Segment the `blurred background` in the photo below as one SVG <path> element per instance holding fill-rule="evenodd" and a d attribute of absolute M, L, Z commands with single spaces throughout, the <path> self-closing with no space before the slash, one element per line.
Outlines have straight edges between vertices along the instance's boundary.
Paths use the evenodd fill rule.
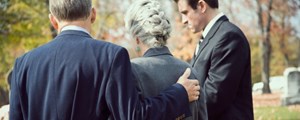
<path fill-rule="evenodd" d="M 252 71 L 252 83 L 255 88 L 253 92 L 255 112 L 255 119 L 300 119 L 300 107 L 296 105 L 282 106 L 282 102 L 281 98 L 284 93 L 284 84 L 286 80 L 284 77 L 284 72 L 288 68 L 295 68 L 300 67 L 300 0 L 219 0 L 220 11 L 226 14 L 229 19 L 243 30 L 247 37 L 251 47 Z M 8 73 L 13 67 L 15 59 L 25 53 L 37 47 L 50 41 L 56 35 L 56 31 L 52 28 L 48 18 L 49 11 L 48 8 L 48 0 L 0 0 L 0 96 L 0 106 L 8 103 L 8 94 L 9 88 L 7 82 Z M 97 39 L 117 44 L 126 48 L 129 52 L 131 59 L 142 55 L 135 52 L 135 43 L 126 32 L 123 21 L 126 10 L 133 0 L 93 0 L 93 5 L 97 10 L 97 19 L 93 26 L 92 36 Z M 191 34 L 185 25 L 181 24 L 180 14 L 178 13 L 176 4 L 171 0 L 161 0 L 167 15 L 171 20 L 173 30 L 170 38 L 168 41 L 168 46 L 174 55 L 176 57 L 187 62 L 191 60 L 199 35 Z"/>

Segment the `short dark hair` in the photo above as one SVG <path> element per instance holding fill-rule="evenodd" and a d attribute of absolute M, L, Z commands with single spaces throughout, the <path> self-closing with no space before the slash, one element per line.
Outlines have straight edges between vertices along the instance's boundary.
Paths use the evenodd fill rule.
<path fill-rule="evenodd" d="M 72 21 L 81 19 L 85 19 L 90 15 L 91 9 L 91 0 L 49 0 L 49 9 L 52 15 L 53 14 L 59 20 L 63 20 Z"/>
<path fill-rule="evenodd" d="M 218 0 L 203 0 L 212 8 L 219 8 Z M 197 9 L 197 2 L 200 0 L 186 0 L 190 6 L 194 9 Z M 173 0 L 177 3 L 178 3 L 179 0 Z"/>

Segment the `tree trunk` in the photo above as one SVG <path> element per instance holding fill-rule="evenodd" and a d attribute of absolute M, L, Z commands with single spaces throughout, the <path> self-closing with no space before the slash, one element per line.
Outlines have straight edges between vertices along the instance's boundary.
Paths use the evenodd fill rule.
<path fill-rule="evenodd" d="M 265 94 L 271 93 L 270 87 L 269 84 L 270 80 L 269 82 L 270 74 L 270 62 L 271 48 L 270 39 L 268 35 L 262 42 L 261 45 L 262 43 L 262 59 L 261 57 L 262 61 L 262 72 L 263 70 L 262 74 L 263 88 L 263 89 L 262 93 Z"/>
<path fill-rule="evenodd" d="M 262 92 L 263 94 L 267 94 L 271 93 L 270 86 L 269 87 L 270 69 L 270 61 L 271 51 L 270 34 L 271 22 L 272 20 L 271 15 L 270 13 L 272 8 L 272 4 L 273 0 L 269 0 L 268 6 L 267 17 L 267 23 L 266 27 L 264 27 L 263 20 L 263 14 L 262 7 L 260 1 L 261 0 L 256 0 L 257 5 L 258 9 L 257 15 L 258 17 L 258 23 L 260 28 L 262 41 L 261 39 L 260 43 L 260 47 L 262 52 L 261 57 L 261 62 L 262 76 L 263 88 Z"/>
<path fill-rule="evenodd" d="M 300 67 L 300 38 L 298 38 L 298 46 L 299 44 L 298 49 L 298 67 Z"/>
<path fill-rule="evenodd" d="M 267 94 L 271 93 L 270 87 L 269 84 L 270 80 L 269 82 L 270 74 L 270 62 L 271 50 L 270 35 L 271 23 L 272 19 L 271 15 L 272 5 L 273 0 L 270 0 L 268 6 L 268 14 L 266 30 L 265 40 L 263 42 L 263 60 L 264 58 L 263 62 L 264 66 L 263 64 L 264 69 L 263 67 L 263 73 L 262 77 L 264 85 L 263 88 L 263 94 Z"/>

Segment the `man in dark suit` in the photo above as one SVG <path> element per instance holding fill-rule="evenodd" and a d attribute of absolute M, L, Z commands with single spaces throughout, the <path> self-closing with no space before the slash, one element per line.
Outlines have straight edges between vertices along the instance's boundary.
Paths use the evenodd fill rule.
<path fill-rule="evenodd" d="M 12 76 L 10 108 L 10 119 L 13 120 L 77 120 L 99 120 L 108 119 L 109 115 L 112 119 L 119 120 L 138 120 L 147 119 L 146 114 L 160 118 L 167 116 L 174 118 L 183 115 L 190 116 L 189 106 L 189 102 L 198 99 L 199 89 L 198 80 L 188 80 L 189 73 L 185 73 L 179 80 L 178 83 L 171 86 L 158 96 L 151 98 L 144 99 L 137 92 L 135 83 L 132 79 L 131 67 L 127 51 L 122 47 L 102 41 L 94 40 L 90 35 L 91 25 L 95 20 L 96 13 L 94 8 L 91 7 L 91 0 L 49 0 L 51 13 L 49 17 L 52 24 L 58 31 L 59 35 L 50 42 L 27 53 L 16 60 Z M 156 112 L 160 109 L 164 109 L 164 112 Z"/>
<path fill-rule="evenodd" d="M 192 67 L 195 68 L 198 73 L 200 81 L 205 84 L 203 85 L 205 90 L 208 114 L 210 120 L 253 120 L 253 111 L 251 87 L 251 71 L 250 50 L 248 42 L 242 31 L 235 25 L 228 21 L 228 18 L 222 13 L 218 11 L 218 0 L 175 0 L 178 6 L 179 11 L 181 14 L 183 23 L 188 25 L 192 32 L 197 33 L 202 31 L 202 37 L 205 38 L 200 40 L 199 44 L 196 49 L 195 55 L 191 63 Z"/>

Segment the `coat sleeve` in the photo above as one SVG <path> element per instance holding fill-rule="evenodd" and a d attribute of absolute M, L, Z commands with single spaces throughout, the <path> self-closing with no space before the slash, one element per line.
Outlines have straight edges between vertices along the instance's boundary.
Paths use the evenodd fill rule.
<path fill-rule="evenodd" d="M 246 68 L 250 58 L 249 57 L 250 52 L 248 44 L 246 42 L 245 38 L 241 35 L 237 33 L 230 33 L 225 35 L 222 40 L 217 44 L 213 50 L 211 61 L 211 66 L 208 72 L 208 76 L 205 81 L 204 87 L 206 94 L 207 98 L 206 100 L 207 104 L 207 108 L 209 112 L 209 116 L 220 116 L 220 113 L 223 113 L 226 108 L 233 103 L 240 86 L 239 85 L 245 73 Z"/>
<path fill-rule="evenodd" d="M 14 68 L 12 72 L 11 82 L 10 89 L 11 87 L 10 96 L 10 107 L 9 118 L 12 120 L 23 120 L 23 116 L 21 108 L 21 103 L 19 97 L 20 97 L 20 93 L 19 86 L 17 78 L 18 64 L 17 65 L 18 61 L 18 58 L 15 63 Z"/>
<path fill-rule="evenodd" d="M 127 51 L 122 47 L 117 53 L 112 63 L 111 68 L 109 73 L 110 75 L 107 85 L 105 96 L 108 108 L 110 111 L 114 119 L 119 120 L 133 120 L 154 119 L 158 119 L 175 118 L 182 115 L 186 116 L 190 116 L 189 105 L 187 93 L 183 86 L 178 84 L 174 84 L 174 85 L 167 89 L 157 96 L 152 98 L 147 98 L 143 99 L 136 89 L 136 83 L 133 79 L 129 57 Z"/>

